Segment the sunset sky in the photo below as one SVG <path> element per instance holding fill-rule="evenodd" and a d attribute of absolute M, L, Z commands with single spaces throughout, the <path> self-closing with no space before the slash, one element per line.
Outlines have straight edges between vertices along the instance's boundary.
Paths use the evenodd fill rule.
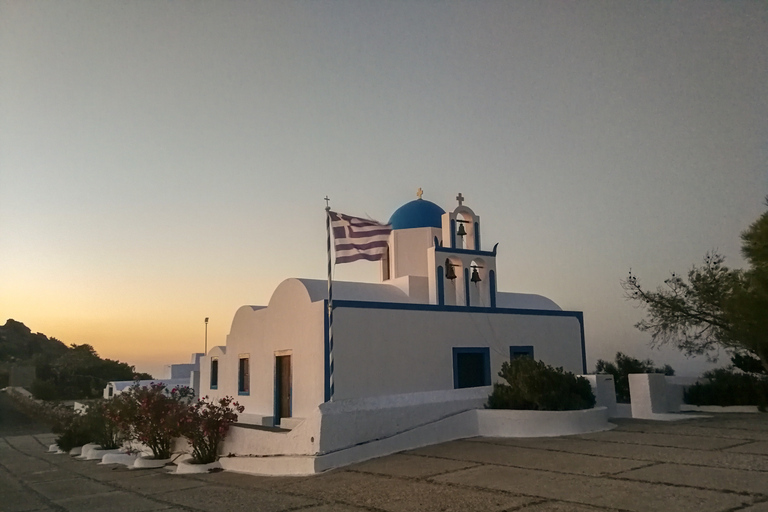
<path fill-rule="evenodd" d="M 768 2 L 455 1 L 44 1 L 0 0 L 0 324 L 10 317 L 66 343 L 91 343 L 101 356 L 120 359 L 157 375 L 165 363 L 184 362 L 204 345 L 204 317 L 209 317 L 208 346 L 223 344 L 236 309 L 243 304 L 265 305 L 275 287 L 287 277 L 325 278 L 324 195 L 339 212 L 385 220 L 422 187 L 425 198 L 451 210 L 459 191 L 482 220 L 484 250 L 499 242 L 498 289 L 543 294 L 565 309 L 584 311 L 589 367 L 619 350 L 672 365 L 681 374 L 696 374 L 707 365 L 701 360 L 687 360 L 674 350 L 651 351 L 648 336 L 633 329 L 643 312 L 624 300 L 620 282 L 630 269 L 649 287 L 661 283 L 671 271 L 684 272 L 715 248 L 734 266 L 742 266 L 739 233 L 762 213 L 768 189 Z M 377 264 L 362 262 L 336 267 L 336 279 L 377 281 Z"/>

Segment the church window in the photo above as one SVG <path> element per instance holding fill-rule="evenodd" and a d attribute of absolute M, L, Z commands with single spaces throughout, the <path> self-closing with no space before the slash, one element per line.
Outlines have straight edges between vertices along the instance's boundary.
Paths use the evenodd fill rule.
<path fill-rule="evenodd" d="M 238 395 L 249 395 L 250 389 L 249 357 L 245 357 L 241 356 L 239 359 L 238 376 Z"/>
<path fill-rule="evenodd" d="M 217 389 L 218 385 L 218 369 L 219 363 L 218 358 L 212 358 L 210 368 L 210 389 Z"/>
<path fill-rule="evenodd" d="M 467 348 L 453 348 L 453 363 L 454 385 L 454 389 L 483 386 L 487 386 L 491 384 L 490 370 L 490 349 L 487 347 L 469 347 Z"/>
<path fill-rule="evenodd" d="M 533 346 L 510 346 L 510 359 L 512 360 L 517 359 L 522 357 L 534 358 L 534 350 Z"/>

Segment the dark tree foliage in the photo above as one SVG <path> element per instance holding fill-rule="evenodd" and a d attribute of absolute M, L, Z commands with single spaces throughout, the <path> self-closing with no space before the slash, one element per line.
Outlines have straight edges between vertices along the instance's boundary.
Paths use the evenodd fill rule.
<path fill-rule="evenodd" d="M 622 403 L 631 403 L 628 374 L 649 373 L 662 373 L 669 376 L 674 375 L 674 370 L 671 366 L 657 367 L 651 359 L 642 360 L 617 352 L 615 362 L 611 362 L 599 359 L 596 365 L 596 373 L 603 373 L 613 375 L 617 402 Z"/>
<path fill-rule="evenodd" d="M 741 405 L 756 405 L 764 411 L 768 402 L 768 379 L 754 374 L 734 371 L 730 368 L 721 368 L 705 372 L 703 376 L 706 380 L 693 385 L 685 391 L 685 402 L 694 405 L 736 406 Z"/>
<path fill-rule="evenodd" d="M 643 287 L 638 278 L 631 273 L 621 283 L 627 298 L 636 302 L 646 309 L 647 317 L 635 325 L 639 330 L 651 333 L 652 345 L 673 344 L 688 355 L 705 355 L 715 361 L 721 349 L 759 360 L 764 372 L 768 372 L 768 290 L 768 210 L 742 233 L 742 253 L 750 265 L 748 269 L 731 269 L 724 265 L 724 257 L 716 252 L 708 253 L 702 265 L 692 267 L 685 278 L 673 273 L 664 286 L 652 291 Z"/>
<path fill-rule="evenodd" d="M 508 384 L 494 382 L 493 391 L 488 400 L 487 407 L 494 409 L 553 410 L 575 410 L 592 408 L 595 404 L 595 398 L 589 381 L 582 377 L 578 377 L 560 367 L 556 368 L 524 356 L 502 364 L 501 370 L 498 375 L 506 380 Z"/>
<path fill-rule="evenodd" d="M 136 373 L 134 367 L 123 362 L 100 358 L 94 348 L 87 344 L 73 344 L 68 347 L 54 337 L 49 338 L 42 333 L 33 333 L 23 323 L 10 319 L 0 329 L 0 362 L 7 364 L 34 364 L 36 371 L 36 379 L 33 383 L 30 390 L 35 397 L 46 400 L 100 398 L 108 381 L 127 381 L 139 379 L 149 379 L 153 377 L 145 373 Z"/>

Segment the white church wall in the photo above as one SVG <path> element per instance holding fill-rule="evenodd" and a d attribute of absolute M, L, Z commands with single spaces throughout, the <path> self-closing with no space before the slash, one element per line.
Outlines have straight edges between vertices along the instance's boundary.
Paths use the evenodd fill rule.
<path fill-rule="evenodd" d="M 227 342 L 226 354 L 219 355 L 219 376 L 217 389 L 210 389 L 210 362 L 213 352 L 205 359 L 204 370 L 201 374 L 201 393 L 216 397 L 231 395 L 246 408 L 245 413 L 266 417 L 273 416 L 275 407 L 275 373 L 276 355 L 290 355 L 292 384 L 291 397 L 291 416 L 304 417 L 316 410 L 318 404 L 324 402 L 324 302 L 311 303 L 306 289 L 300 280 L 290 279 L 283 282 L 271 297 L 269 308 L 241 307 L 235 315 Z M 238 389 L 239 359 L 248 357 L 250 374 L 248 394 L 240 393 Z"/>
<path fill-rule="evenodd" d="M 394 254 L 390 254 L 390 264 L 392 269 L 391 278 L 396 278 L 409 275 L 426 277 L 428 273 L 428 264 L 426 254 L 426 250 L 434 244 L 434 236 L 441 236 L 441 229 L 425 227 L 408 229 L 394 230 L 390 236 L 390 246 Z"/>
<path fill-rule="evenodd" d="M 429 281 L 427 277 L 417 276 L 403 276 L 389 281 L 388 284 L 396 287 L 409 296 L 412 302 L 426 304 L 430 302 Z"/>
<path fill-rule="evenodd" d="M 496 380 L 502 362 L 510 359 L 510 346 L 533 346 L 535 358 L 576 373 L 583 373 L 581 331 L 579 320 L 572 316 L 541 316 L 408 308 L 362 308 L 338 306 L 334 313 L 335 400 L 425 391 L 454 389 L 453 364 L 453 347 L 489 347 L 491 381 Z"/>

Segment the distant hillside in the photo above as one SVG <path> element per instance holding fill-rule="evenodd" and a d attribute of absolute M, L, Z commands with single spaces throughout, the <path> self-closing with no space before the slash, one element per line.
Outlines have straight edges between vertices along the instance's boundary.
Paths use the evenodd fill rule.
<path fill-rule="evenodd" d="M 49 338 L 41 333 L 34 333 L 22 323 L 9 318 L 4 326 L 0 326 L 0 361 L 14 362 L 19 361 L 31 361 L 36 355 L 46 359 L 53 359 L 66 353 L 68 349 L 63 343 L 55 338 Z"/>
<path fill-rule="evenodd" d="M 87 344 L 67 346 L 55 338 L 49 338 L 41 333 L 34 333 L 21 322 L 10 319 L 0 329 L 0 387 L 7 385 L 9 368 L 17 364 L 34 366 L 36 377 L 29 390 L 38 398 L 48 400 L 90 398 L 99 397 L 108 381 L 143 379 L 151 379 L 151 375 L 135 372 L 135 367 L 119 361 L 100 358 L 92 346 Z"/>

